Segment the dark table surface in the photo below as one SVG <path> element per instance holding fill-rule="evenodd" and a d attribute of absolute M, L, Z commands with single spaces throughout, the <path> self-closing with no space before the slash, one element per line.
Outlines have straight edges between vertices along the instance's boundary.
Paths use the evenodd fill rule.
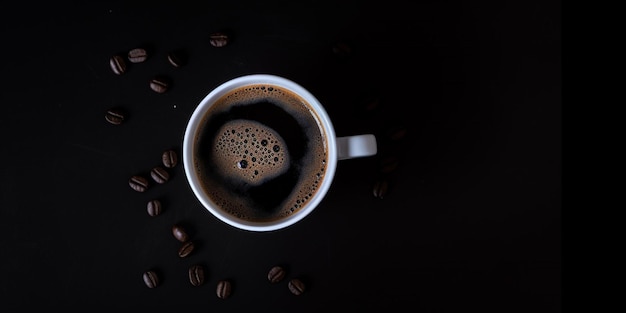
<path fill-rule="evenodd" d="M 2 11 L 2 124 L 2 160 L 0 167 L 0 311 L 27 311 L 38 307 L 93 311 L 117 308 L 162 312 L 301 312 L 376 310 L 422 312 L 557 312 L 561 311 L 561 191 L 561 1 L 438 1 L 368 4 L 355 1 L 260 1 L 256 2 L 208 1 L 193 5 L 172 2 L 130 5 L 104 2 L 89 5 L 23 4 Z M 297 81 L 317 96 L 329 112 L 338 136 L 373 133 L 379 137 L 378 156 L 340 161 L 330 192 L 313 213 L 291 228 L 268 233 L 255 233 L 234 229 L 211 216 L 196 199 L 186 181 L 182 164 L 171 170 L 171 180 L 140 194 L 130 189 L 128 179 L 159 164 L 162 150 L 173 149 L 180 152 L 185 125 L 198 102 L 213 88 L 232 77 L 256 73 L 278 74 Z M 146 62 L 132 65 L 124 75 L 115 75 L 109 66 L 110 56 L 145 46 L 151 54 Z M 298 297 L 289 293 L 286 281 L 272 285 L 265 278 L 270 267 L 279 264 L 287 267 L 287 279 L 299 278 L 307 284 L 306 292 Z M 181 260 L 176 253 L 179 245 L 169 230 L 174 223 L 183 223 L 198 245 L 195 253 Z M 372 196 L 381 161 L 390 156 L 398 158 L 397 167 L 385 176 L 390 186 L 383 200 Z M 207 266 L 207 282 L 198 288 L 189 284 L 186 268 L 197 263 Z M 172 78 L 172 89 L 159 95 L 148 88 L 148 80 L 157 74 Z M 111 107 L 124 107 L 130 115 L 123 125 L 107 124 L 103 114 Z M 188 64 L 176 69 L 167 63 L 166 54 L 174 49 L 186 52 Z M 142 272 L 153 268 L 163 277 L 159 287 L 149 290 L 142 281 Z M 218 300 L 214 288 L 221 278 L 233 281 L 232 297 Z M 233 41 L 218 49 L 209 43 L 210 33 L 226 31 Z M 153 199 L 163 200 L 164 212 L 155 218 L 146 214 L 146 203 Z M 406 136 L 394 142 L 387 134 L 396 125 L 406 130 Z M 349 47 L 343 54 L 332 48 Z"/>

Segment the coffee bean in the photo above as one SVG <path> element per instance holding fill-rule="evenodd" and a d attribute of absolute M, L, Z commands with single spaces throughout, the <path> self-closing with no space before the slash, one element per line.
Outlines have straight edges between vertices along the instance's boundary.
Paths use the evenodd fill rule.
<path fill-rule="evenodd" d="M 372 86 L 368 86 L 362 93 L 355 98 L 354 107 L 356 113 L 365 117 L 373 117 L 377 119 L 379 118 L 378 112 L 381 105 L 381 97 L 378 90 Z"/>
<path fill-rule="evenodd" d="M 157 216 L 161 214 L 162 210 L 162 205 L 161 201 L 160 201 L 156 199 L 152 200 L 147 203 L 147 211 L 150 216 Z"/>
<path fill-rule="evenodd" d="M 126 117 L 126 112 L 120 108 L 109 108 L 105 114 L 105 119 L 110 123 L 115 125 L 119 125 L 123 123 Z"/>
<path fill-rule="evenodd" d="M 190 266 L 188 271 L 190 283 L 194 286 L 200 286 L 200 285 L 204 284 L 205 278 L 205 271 L 203 266 L 198 264 L 196 264 Z"/>
<path fill-rule="evenodd" d="M 132 189 L 138 192 L 144 192 L 148 189 L 149 185 L 149 181 L 145 177 L 138 175 L 133 175 L 129 180 L 129 184 Z"/>
<path fill-rule="evenodd" d="M 221 299 L 225 299 L 231 296 L 232 289 L 231 282 L 228 280 L 220 280 L 219 282 L 218 280 L 216 291 L 217 297 Z"/>
<path fill-rule="evenodd" d="M 189 237 L 187 233 L 183 227 L 179 225 L 174 225 L 172 228 L 172 233 L 173 235 L 178 241 L 183 242 L 183 243 L 188 241 Z"/>
<path fill-rule="evenodd" d="M 286 272 L 283 267 L 279 266 L 275 266 L 270 269 L 270 270 L 267 277 L 270 282 L 272 283 L 276 283 L 281 281 L 285 276 Z"/>
<path fill-rule="evenodd" d="M 408 131 L 404 125 L 396 125 L 387 130 L 386 134 L 389 139 L 393 141 L 399 141 L 406 137 Z"/>
<path fill-rule="evenodd" d="M 150 270 L 143 273 L 143 280 L 145 284 L 148 288 L 154 288 L 158 286 L 160 282 L 157 273 L 154 271 Z"/>
<path fill-rule="evenodd" d="M 160 77 L 155 77 L 150 80 L 150 88 L 154 91 L 158 93 L 164 93 L 169 89 L 170 85 L 169 79 L 159 76 Z"/>
<path fill-rule="evenodd" d="M 143 62 L 147 59 L 148 55 L 147 51 L 145 49 L 141 48 L 137 48 L 130 50 L 128 53 L 128 58 L 130 62 L 135 63 L 139 63 Z"/>
<path fill-rule="evenodd" d="M 373 189 L 373 193 L 374 197 L 381 199 L 382 199 L 387 195 L 388 189 L 388 182 L 385 178 L 381 178 L 375 182 Z"/>
<path fill-rule="evenodd" d="M 127 66 L 125 61 L 123 57 L 119 55 L 115 55 L 110 58 L 110 66 L 112 70 L 115 74 L 120 75 L 124 74 L 127 70 Z"/>
<path fill-rule="evenodd" d="M 292 294 L 297 295 L 301 295 L 305 290 L 305 285 L 301 280 L 297 278 L 294 278 L 290 280 L 288 284 L 288 287 Z"/>
<path fill-rule="evenodd" d="M 195 247 L 193 242 L 191 241 L 187 241 L 179 248 L 178 253 L 178 254 L 180 258 L 184 258 L 190 255 L 193 251 Z"/>
<path fill-rule="evenodd" d="M 378 96 L 373 95 L 364 99 L 363 105 L 363 109 L 367 112 L 371 112 L 377 109 L 380 105 L 380 100 Z"/>
<path fill-rule="evenodd" d="M 350 45 L 346 42 L 340 41 L 333 43 L 332 47 L 332 51 L 334 55 L 340 58 L 345 58 L 349 57 L 352 53 L 352 49 Z"/>
<path fill-rule="evenodd" d="M 210 44 L 215 47 L 222 47 L 226 46 L 229 42 L 229 36 L 226 34 L 222 32 L 215 32 L 211 34 L 210 35 Z"/>
<path fill-rule="evenodd" d="M 179 68 L 186 64 L 186 60 L 182 52 L 178 51 L 170 51 L 167 56 L 167 59 L 169 63 L 173 66 L 177 68 Z"/>
<path fill-rule="evenodd" d="M 172 168 L 176 166 L 178 162 L 178 158 L 177 153 L 173 150 L 167 150 L 163 152 L 162 157 L 162 161 L 164 166 L 168 168 Z"/>
<path fill-rule="evenodd" d="M 163 168 L 159 166 L 155 166 L 151 171 L 150 174 L 154 181 L 155 181 L 160 184 L 164 184 L 168 181 L 170 177 L 168 171 Z"/>
<path fill-rule="evenodd" d="M 394 156 L 386 156 L 380 160 L 379 166 L 379 170 L 381 173 L 385 173 L 385 174 L 393 172 L 398 166 L 399 165 L 399 161 L 398 157 Z"/>

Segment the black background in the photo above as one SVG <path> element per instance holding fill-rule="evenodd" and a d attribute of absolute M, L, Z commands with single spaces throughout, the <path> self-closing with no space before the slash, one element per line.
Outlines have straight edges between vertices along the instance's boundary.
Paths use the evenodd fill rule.
<path fill-rule="evenodd" d="M 422 1 L 418 2 L 296 1 L 206 1 L 192 5 L 180 2 L 129 4 L 102 1 L 95 4 L 27 3 L 2 9 L 2 68 L 1 110 L 2 161 L 0 167 L 0 308 L 6 311 L 24 311 L 39 307 L 88 311 L 134 309 L 156 312 L 302 312 L 376 310 L 422 312 L 561 312 L 561 171 L 561 1 Z M 267 72 L 293 79 L 314 93 L 327 108 L 339 136 L 373 133 L 381 140 L 377 157 L 340 161 L 332 188 L 317 210 L 295 226 L 271 233 L 251 233 L 226 226 L 202 208 L 186 182 L 182 163 L 171 171 L 172 180 L 140 194 L 128 188 L 130 175 L 145 173 L 160 162 L 161 151 L 171 148 L 180 152 L 185 125 L 197 103 L 215 86 L 238 75 Z M 110 56 L 141 46 L 149 48 L 151 56 L 145 63 L 133 64 L 123 76 L 114 75 L 108 64 Z M 372 195 L 379 161 L 389 154 L 400 158 L 399 166 L 389 175 L 390 189 L 384 200 Z M 290 295 L 286 280 L 273 286 L 266 279 L 267 270 L 277 263 L 288 268 L 287 279 L 299 277 L 308 285 L 302 296 Z M 179 245 L 169 230 L 175 222 L 186 226 L 199 248 L 185 260 L 176 256 Z M 192 288 L 186 277 L 189 264 L 202 263 L 208 268 L 206 285 Z M 130 117 L 123 125 L 111 125 L 104 120 L 104 112 L 115 105 L 127 109 Z M 167 75 L 175 83 L 166 94 L 157 94 L 148 88 L 148 80 L 155 75 Z M 179 48 L 188 53 L 188 65 L 178 69 L 167 64 L 166 53 Z M 233 36 L 228 47 L 214 48 L 207 39 L 213 31 L 226 31 Z M 155 268 L 162 276 L 161 286 L 149 290 L 142 282 L 142 272 Z M 214 296 L 218 279 L 231 279 L 233 295 L 225 301 Z M 385 131 L 394 125 L 404 125 L 409 133 L 399 142 L 388 142 Z M 147 200 L 161 198 L 166 208 L 161 216 L 151 217 L 146 212 Z M 332 53 L 336 42 L 348 43 L 352 50 L 346 59 Z M 379 101 L 374 110 L 364 109 L 374 96 Z"/>

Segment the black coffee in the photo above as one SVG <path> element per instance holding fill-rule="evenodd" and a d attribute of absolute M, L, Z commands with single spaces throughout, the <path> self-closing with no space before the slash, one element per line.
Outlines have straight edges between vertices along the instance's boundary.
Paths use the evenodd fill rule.
<path fill-rule="evenodd" d="M 195 167 L 202 183 L 204 190 L 215 203 L 233 215 L 249 221 L 262 222 L 280 219 L 295 213 L 310 201 L 324 178 L 327 164 L 327 144 L 320 119 L 301 97 L 286 89 L 270 85 L 256 84 L 235 89 L 218 99 L 205 115 L 196 139 L 194 155 Z"/>

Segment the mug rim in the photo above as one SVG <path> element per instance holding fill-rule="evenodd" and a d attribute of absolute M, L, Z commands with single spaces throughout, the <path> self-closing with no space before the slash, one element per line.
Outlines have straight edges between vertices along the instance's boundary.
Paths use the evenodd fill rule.
<path fill-rule="evenodd" d="M 337 161 L 336 137 L 333 125 L 328 114 L 322 104 L 314 95 L 301 85 L 286 77 L 270 74 L 250 74 L 233 78 L 223 82 L 209 92 L 197 105 L 187 123 L 183 140 L 183 154 L 182 163 L 184 168 L 186 179 L 195 196 L 208 211 L 215 217 L 227 224 L 240 229 L 259 232 L 278 230 L 292 225 L 305 218 L 316 208 L 326 195 L 332 183 L 336 171 Z M 263 222 L 248 221 L 234 216 L 219 208 L 204 191 L 194 168 L 194 153 L 196 141 L 195 137 L 206 112 L 214 103 L 218 99 L 235 88 L 251 84 L 265 84 L 276 85 L 289 90 L 301 97 L 313 108 L 325 133 L 327 145 L 327 166 L 324 178 L 313 198 L 302 208 L 295 213 L 286 217 L 271 221 Z"/>

